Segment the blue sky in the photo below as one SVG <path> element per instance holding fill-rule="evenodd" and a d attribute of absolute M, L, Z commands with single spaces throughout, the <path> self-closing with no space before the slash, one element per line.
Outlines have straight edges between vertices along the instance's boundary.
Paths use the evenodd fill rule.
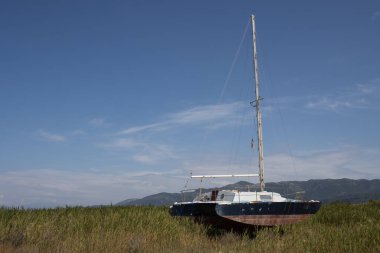
<path fill-rule="evenodd" d="M 255 138 L 254 112 L 249 103 L 253 98 L 253 83 L 251 37 L 248 21 L 251 13 L 255 13 L 258 42 L 259 73 L 263 100 L 264 151 L 267 181 L 300 180 L 331 178 L 380 178 L 380 136 L 378 132 L 380 121 L 380 1 L 86 1 L 4 1 L 0 3 L 0 178 L 0 205 L 48 206 L 105 204 L 164 191 L 177 192 L 182 189 L 191 171 L 195 174 L 227 173 L 257 173 L 257 150 L 250 149 L 251 138 Z M 232 181 L 220 180 L 209 184 L 221 185 Z M 195 188 L 200 182 L 191 182 Z"/>

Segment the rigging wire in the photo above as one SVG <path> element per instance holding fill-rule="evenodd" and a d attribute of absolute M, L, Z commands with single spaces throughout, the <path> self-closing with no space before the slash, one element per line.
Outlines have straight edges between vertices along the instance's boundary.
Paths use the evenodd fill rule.
<path fill-rule="evenodd" d="M 244 30 L 243 34 L 237 49 L 234 56 L 233 60 L 231 64 L 226 78 L 221 92 L 218 100 L 218 104 L 220 104 L 222 102 L 226 88 L 228 87 L 231 76 L 237 61 L 239 55 L 245 39 L 249 26 L 250 22 L 249 18 L 248 20 Z"/>
<path fill-rule="evenodd" d="M 281 123 L 280 125 L 285 137 L 285 140 L 289 156 L 294 174 L 296 174 L 297 168 L 294 160 L 294 156 L 289 141 L 288 132 L 286 128 L 283 113 L 281 109 L 280 103 L 277 98 L 276 96 L 271 96 L 271 100 L 275 101 L 274 102 L 273 104 L 277 104 L 279 106 L 274 106 L 275 110 L 277 110 L 280 116 Z M 264 89 L 270 91 L 267 93 L 271 93 L 273 94 L 270 90 L 270 85 L 268 85 L 269 83 L 273 83 L 269 80 L 263 82 L 267 84 L 262 86 Z M 262 72 L 261 77 L 262 75 L 262 79 L 266 79 L 266 75 L 264 74 L 265 70 L 265 68 L 264 64 L 261 64 L 262 68 L 261 66 L 260 72 Z M 265 50 L 260 50 L 261 54 L 265 54 Z M 268 79 L 270 79 L 270 75 L 268 75 Z"/>
<path fill-rule="evenodd" d="M 231 64 L 229 68 L 228 73 L 225 80 L 221 91 L 219 97 L 217 101 L 217 105 L 223 104 L 222 103 L 224 98 L 225 92 L 229 85 L 232 74 L 235 67 L 245 40 L 248 30 L 250 23 L 250 19 L 247 19 L 247 23 L 246 24 L 242 35 L 238 46 L 236 50 Z M 203 137 L 202 138 L 201 143 L 204 143 L 207 138 L 208 133 L 204 133 Z M 199 146 L 203 147 L 206 145 L 201 145 Z M 205 152 L 202 153 L 205 155 Z"/>
<path fill-rule="evenodd" d="M 221 104 L 223 100 L 225 92 L 230 82 L 231 77 L 237 61 L 240 54 L 240 52 L 246 39 L 246 36 L 249 29 L 250 23 L 250 19 L 248 19 L 246 24 L 244 30 L 243 34 L 240 40 L 240 42 L 236 51 L 231 65 L 224 83 L 221 93 L 219 97 L 218 104 Z M 239 126 L 240 126 L 238 130 L 237 136 L 234 137 L 234 140 L 231 147 L 230 157 L 228 163 L 227 163 L 229 168 L 233 163 L 237 164 L 237 156 L 239 148 L 239 143 L 241 138 L 242 132 L 242 128 L 243 124 L 246 120 L 247 115 L 243 115 L 239 120 L 239 124 L 237 121 L 234 127 L 235 129 Z M 241 87 L 239 94 L 239 98 L 242 98 L 244 92 L 243 91 L 243 87 Z M 234 172 L 234 168 L 231 168 L 230 171 Z"/>

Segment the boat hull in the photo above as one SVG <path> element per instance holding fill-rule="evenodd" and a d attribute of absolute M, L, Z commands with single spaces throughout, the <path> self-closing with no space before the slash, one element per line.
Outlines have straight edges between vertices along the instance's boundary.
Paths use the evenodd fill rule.
<path fill-rule="evenodd" d="M 191 217 L 198 221 L 218 227 L 235 227 L 258 226 L 274 226 L 279 225 L 292 224 L 306 219 L 319 210 L 321 203 L 316 201 L 306 201 L 304 202 L 266 202 L 244 203 L 235 203 L 223 204 L 215 202 L 207 202 L 201 203 L 197 202 L 193 203 L 176 203 L 171 207 L 170 212 L 172 216 L 183 217 Z"/>

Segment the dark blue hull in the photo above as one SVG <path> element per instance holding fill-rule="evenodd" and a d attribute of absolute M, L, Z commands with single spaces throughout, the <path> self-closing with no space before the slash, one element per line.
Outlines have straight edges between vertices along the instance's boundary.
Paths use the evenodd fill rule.
<path fill-rule="evenodd" d="M 192 217 L 199 221 L 219 227 L 254 226 L 271 226 L 289 224 L 295 223 L 306 219 L 319 210 L 321 203 L 314 201 L 307 201 L 303 202 L 267 202 L 245 203 L 236 203 L 224 204 L 213 202 L 176 203 L 171 207 L 170 212 L 172 216 L 187 217 Z"/>

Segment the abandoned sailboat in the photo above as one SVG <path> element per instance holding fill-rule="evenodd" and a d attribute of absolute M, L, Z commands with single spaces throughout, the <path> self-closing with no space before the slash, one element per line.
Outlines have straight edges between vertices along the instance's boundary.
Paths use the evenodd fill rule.
<path fill-rule="evenodd" d="M 278 193 L 265 191 L 264 176 L 264 167 L 261 118 L 258 73 L 256 50 L 256 36 L 254 15 L 251 16 L 252 22 L 253 50 L 254 60 L 255 90 L 255 101 L 251 103 L 256 109 L 259 164 L 259 174 L 221 175 L 212 175 L 192 176 L 192 178 L 198 178 L 202 179 L 207 178 L 259 176 L 260 191 L 217 190 L 199 195 L 191 202 L 176 202 L 170 208 L 170 212 L 172 216 L 187 217 L 192 217 L 205 223 L 227 228 L 251 226 L 270 226 L 290 224 L 303 220 L 307 218 L 318 211 L 321 205 L 320 201 L 302 201 L 283 197 Z"/>

